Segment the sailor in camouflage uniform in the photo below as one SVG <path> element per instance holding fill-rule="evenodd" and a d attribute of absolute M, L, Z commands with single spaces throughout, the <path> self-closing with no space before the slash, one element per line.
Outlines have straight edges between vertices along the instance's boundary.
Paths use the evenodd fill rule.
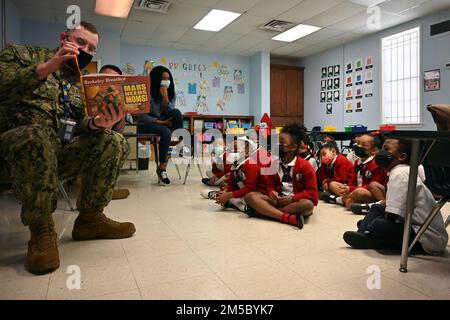
<path fill-rule="evenodd" d="M 46 273 L 59 268 L 59 257 L 52 213 L 56 210 L 58 182 L 71 177 L 80 177 L 82 185 L 78 201 L 79 215 L 76 220 L 72 234 L 73 240 L 104 239 L 115 239 L 129 237 L 135 233 L 135 226 L 131 223 L 120 223 L 109 219 L 103 214 L 103 210 L 111 200 L 113 189 L 121 168 L 129 153 L 129 145 L 122 135 L 110 130 L 105 130 L 121 120 L 124 114 L 120 109 L 118 114 L 113 108 L 103 109 L 101 113 L 94 118 L 86 115 L 82 101 L 79 77 L 74 59 L 77 55 L 81 69 L 88 64 L 98 43 L 98 33 L 94 26 L 83 21 L 79 27 L 61 34 L 59 49 L 53 50 L 26 45 L 13 45 L 0 52 L 0 164 L 5 166 L 16 187 L 16 193 L 22 204 L 21 218 L 23 223 L 30 227 L 31 239 L 28 244 L 26 267 L 32 273 Z M 76 123 L 74 136 L 68 139 L 60 138 L 61 119 L 69 115 Z"/>

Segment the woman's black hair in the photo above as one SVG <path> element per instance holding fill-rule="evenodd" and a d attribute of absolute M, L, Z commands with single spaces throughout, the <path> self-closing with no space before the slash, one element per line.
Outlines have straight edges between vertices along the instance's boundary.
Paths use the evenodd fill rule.
<path fill-rule="evenodd" d="M 159 102 L 163 99 L 162 98 L 160 91 L 160 86 L 162 78 L 162 74 L 166 71 L 169 75 L 170 79 L 170 85 L 168 89 L 168 93 L 169 101 L 173 100 L 175 96 L 175 92 L 174 83 L 173 77 L 170 71 L 166 67 L 162 66 L 157 66 L 152 69 L 150 73 L 151 83 L 151 96 L 154 101 Z"/>
<path fill-rule="evenodd" d="M 112 65 L 104 65 L 104 67 L 103 65 L 99 71 L 99 73 L 103 73 L 105 71 L 103 70 L 110 69 L 115 71 L 120 75 L 122 75 L 122 71 L 118 66 Z"/>
<path fill-rule="evenodd" d="M 286 124 L 281 130 L 281 133 L 288 134 L 292 137 L 294 141 L 298 146 L 298 148 L 300 148 L 301 142 L 306 140 L 306 128 L 302 125 L 298 123 L 294 122 Z"/>
<path fill-rule="evenodd" d="M 335 150 L 336 154 L 340 154 L 339 149 L 336 143 L 334 142 L 330 142 L 323 144 L 319 149 L 319 153 L 320 155 L 320 151 L 324 148 L 332 150 Z"/>

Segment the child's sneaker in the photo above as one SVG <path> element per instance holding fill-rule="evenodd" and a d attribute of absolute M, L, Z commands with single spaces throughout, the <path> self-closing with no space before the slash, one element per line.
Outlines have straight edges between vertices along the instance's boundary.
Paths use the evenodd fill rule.
<path fill-rule="evenodd" d="M 336 199 L 337 197 L 328 192 L 324 192 L 321 196 L 320 200 L 324 201 L 328 203 L 332 203 L 336 204 Z"/>
<path fill-rule="evenodd" d="M 203 184 L 210 186 L 209 181 L 211 180 L 208 178 L 202 178 L 202 180 L 201 180 Z"/>
<path fill-rule="evenodd" d="M 247 205 L 246 204 L 244 212 L 251 218 L 256 216 L 257 214 L 255 210 L 251 207 Z"/>
<path fill-rule="evenodd" d="M 351 211 L 356 214 L 363 215 L 367 214 L 371 207 L 371 204 L 367 204 L 353 203 L 351 206 Z"/>
<path fill-rule="evenodd" d="M 202 190 L 201 193 L 200 193 L 203 198 L 208 199 L 215 199 L 217 196 L 219 192 L 220 191 L 208 190 Z"/>
<path fill-rule="evenodd" d="M 343 238 L 346 243 L 350 246 L 355 249 L 381 249 L 385 247 L 381 242 L 370 237 L 370 235 L 365 233 L 361 233 L 353 231 L 348 231 L 344 233 Z"/>

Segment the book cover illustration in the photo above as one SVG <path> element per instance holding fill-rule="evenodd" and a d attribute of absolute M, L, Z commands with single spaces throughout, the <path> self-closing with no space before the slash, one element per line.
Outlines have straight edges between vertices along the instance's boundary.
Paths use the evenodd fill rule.
<path fill-rule="evenodd" d="M 88 115 L 95 116 L 103 106 L 112 105 L 118 113 L 119 108 L 122 108 L 125 114 L 133 114 L 146 113 L 150 112 L 150 78 L 146 76 L 114 75 L 95 74 L 93 75 L 87 75 L 82 77 L 83 88 L 85 95 L 85 103 Z"/>

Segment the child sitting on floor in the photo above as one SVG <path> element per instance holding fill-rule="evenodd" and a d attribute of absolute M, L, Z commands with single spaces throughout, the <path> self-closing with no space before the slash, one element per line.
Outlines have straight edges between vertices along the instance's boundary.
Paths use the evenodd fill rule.
<path fill-rule="evenodd" d="M 383 149 L 376 156 L 376 161 L 379 166 L 386 169 L 389 175 L 389 180 L 387 184 L 386 199 L 384 204 L 373 205 L 365 217 L 357 223 L 358 231 L 346 231 L 343 236 L 345 242 L 352 247 L 358 249 L 401 249 L 403 240 L 404 220 L 406 216 L 406 201 L 407 197 L 410 165 L 411 145 L 407 140 L 389 139 L 384 142 Z M 436 202 L 431 192 L 424 184 L 424 174 L 423 167 L 419 167 L 419 173 L 417 179 L 416 197 L 412 219 L 409 243 L 413 240 L 419 229 L 426 219 Z M 441 213 L 438 214 L 412 250 L 423 251 L 430 254 L 439 254 L 445 251 L 448 240 L 448 236 Z"/>
<path fill-rule="evenodd" d="M 319 152 L 321 159 L 321 165 L 318 170 L 317 174 L 319 186 L 325 191 L 329 191 L 329 184 L 334 181 L 339 182 L 344 184 L 348 184 L 353 178 L 353 164 L 344 156 L 339 153 L 337 145 L 333 143 L 326 143 L 320 147 Z"/>
<path fill-rule="evenodd" d="M 322 194 L 322 200 L 331 203 L 335 203 L 345 205 L 347 209 L 351 209 L 354 203 L 371 203 L 375 201 L 375 198 L 370 191 L 369 186 L 371 182 L 376 182 L 383 186 L 387 182 L 386 172 L 375 163 L 375 155 L 378 153 L 381 142 L 378 135 L 369 134 L 365 134 L 358 139 L 358 145 L 355 146 L 355 153 L 358 158 L 354 165 L 354 169 L 353 179 L 348 185 L 340 182 L 334 181 L 329 184 L 329 193 Z"/>
<path fill-rule="evenodd" d="M 309 162 L 312 167 L 313 167 L 315 173 L 318 169 L 318 163 L 312 151 L 313 151 L 313 147 L 309 144 L 307 143 L 308 139 L 305 135 L 305 141 L 301 141 L 298 155 L 302 158 Z"/>
<path fill-rule="evenodd" d="M 289 224 L 296 226 L 301 229 L 304 224 L 304 217 L 310 216 L 313 212 L 314 207 L 318 202 L 317 181 L 315 172 L 310 163 L 298 155 L 299 150 L 301 143 L 305 138 L 305 128 L 301 125 L 294 123 L 286 125 L 282 129 L 279 138 L 279 159 L 274 160 L 278 167 L 278 172 L 268 178 L 274 179 L 274 183 L 268 183 L 268 188 L 266 194 L 259 191 L 255 191 L 248 193 L 245 197 L 245 201 L 248 205 L 246 213 L 250 216 L 261 215 Z"/>
<path fill-rule="evenodd" d="M 202 181 L 205 184 L 209 186 L 217 186 L 222 187 L 226 185 L 226 181 L 225 181 L 227 173 L 230 172 L 231 164 L 226 161 L 227 157 L 227 153 L 224 149 L 224 144 L 223 139 L 216 139 L 213 144 L 212 157 L 212 169 L 207 171 L 206 174 L 207 178 L 203 178 Z"/>
<path fill-rule="evenodd" d="M 235 150 L 241 151 L 229 156 L 234 157 L 236 158 L 229 174 L 229 178 L 226 185 L 222 191 L 219 191 L 215 198 L 217 203 L 225 207 L 233 207 L 245 213 L 246 204 L 244 198 L 247 194 L 253 191 L 259 191 L 265 193 L 268 187 L 267 183 L 272 182 L 262 174 L 263 168 L 268 168 L 271 164 L 270 154 L 263 148 L 257 148 L 257 144 L 244 136 L 244 138 L 238 138 L 245 143 L 244 151 L 240 149 L 236 140 L 235 146 Z"/>

